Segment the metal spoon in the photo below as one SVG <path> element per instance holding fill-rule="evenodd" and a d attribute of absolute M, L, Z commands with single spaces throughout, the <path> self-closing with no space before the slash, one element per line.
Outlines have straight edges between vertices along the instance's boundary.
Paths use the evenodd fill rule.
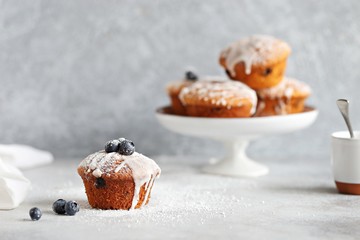
<path fill-rule="evenodd" d="M 354 136 L 352 128 L 350 121 L 349 114 L 349 101 L 345 99 L 338 99 L 336 103 L 346 123 L 351 138 L 354 138 Z"/>

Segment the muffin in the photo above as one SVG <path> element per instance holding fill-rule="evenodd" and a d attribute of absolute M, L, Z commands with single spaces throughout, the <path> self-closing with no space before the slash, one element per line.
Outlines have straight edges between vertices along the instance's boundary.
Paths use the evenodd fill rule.
<path fill-rule="evenodd" d="M 257 90 L 258 89 L 273 87 L 280 83 L 283 78 L 286 66 L 287 58 L 291 51 L 289 45 L 283 41 L 270 36 L 262 35 L 255 35 L 240 40 L 233 43 L 221 52 L 219 61 L 221 66 L 226 70 L 226 72 L 231 79 L 240 81 L 252 88 Z"/>
<path fill-rule="evenodd" d="M 259 101 L 256 116 L 263 116 L 280 115 L 303 112 L 304 108 L 304 103 L 311 93 L 310 87 L 305 83 L 292 78 L 284 78 L 280 84 L 276 86 L 271 88 L 263 89 L 257 91 Z"/>
<path fill-rule="evenodd" d="M 135 147 L 132 141 L 122 138 L 110 141 L 106 144 L 105 149 L 92 154 L 85 158 L 78 167 L 77 171 L 83 180 L 89 204 L 94 208 L 105 209 L 133 209 L 141 207 L 149 202 L 151 192 L 155 179 L 160 176 L 161 171 L 158 165 L 151 159 L 139 153 L 135 152 Z"/>
<path fill-rule="evenodd" d="M 185 109 L 181 102 L 179 98 L 179 94 L 181 90 L 185 87 L 189 86 L 198 80 L 198 76 L 194 73 L 191 71 L 187 71 L 185 74 L 185 78 L 182 80 L 172 82 L 167 85 L 166 89 L 171 101 L 171 105 L 173 113 L 177 115 L 185 115 Z"/>
<path fill-rule="evenodd" d="M 182 89 L 179 95 L 180 100 L 185 108 L 185 111 L 188 116 L 203 117 L 233 118 L 250 117 L 255 113 L 257 101 L 257 97 L 255 91 L 246 86 L 246 85 L 239 82 L 231 81 L 200 81 Z"/>

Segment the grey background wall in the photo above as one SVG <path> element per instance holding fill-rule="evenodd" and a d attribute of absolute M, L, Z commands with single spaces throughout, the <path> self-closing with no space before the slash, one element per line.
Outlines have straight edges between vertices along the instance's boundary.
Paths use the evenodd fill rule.
<path fill-rule="evenodd" d="M 355 128 L 359 127 L 360 107 L 360 1 L 356 0 L 341 1 L 337 0 L 305 1 L 252 1 L 239 0 L 217 1 L 161 1 L 131 0 L 113 1 L 67 0 L 0 1 L 0 143 L 21 143 L 52 151 L 58 157 L 81 157 L 102 147 L 106 140 L 122 136 L 133 139 L 139 151 L 151 155 L 164 154 L 199 155 L 204 156 L 220 154 L 221 148 L 214 142 L 177 135 L 167 131 L 158 124 L 154 116 L 154 109 L 168 103 L 164 88 L 167 82 L 181 78 L 186 67 L 193 66 L 203 75 L 218 75 L 223 73 L 217 62 L 219 51 L 233 41 L 245 36 L 258 33 L 273 35 L 289 42 L 294 50 L 288 62 L 287 75 L 303 80 L 311 85 L 314 93 L 309 102 L 319 108 L 320 115 L 315 125 L 303 131 L 287 135 L 270 137 L 256 142 L 250 149 L 250 154 L 258 157 L 295 157 L 304 155 L 329 156 L 329 135 L 332 131 L 345 128 L 340 115 L 337 111 L 334 101 L 339 97 L 346 97 L 352 100 L 352 115 Z"/>

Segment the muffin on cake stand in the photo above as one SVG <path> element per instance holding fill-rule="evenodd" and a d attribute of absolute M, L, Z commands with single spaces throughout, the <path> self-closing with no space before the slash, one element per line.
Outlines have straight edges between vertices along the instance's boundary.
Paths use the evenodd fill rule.
<path fill-rule="evenodd" d="M 269 171 L 268 167 L 249 158 L 246 154 L 246 149 L 250 141 L 263 137 L 285 133 L 288 133 L 303 129 L 311 125 L 316 119 L 319 112 L 315 109 L 307 106 L 304 111 L 300 113 L 265 117 L 239 118 L 216 118 L 194 117 L 176 115 L 172 113 L 171 107 L 163 107 L 156 110 L 156 116 L 158 120 L 163 126 L 171 131 L 181 134 L 186 135 L 210 139 L 222 142 L 225 147 L 227 152 L 226 156 L 219 160 L 214 164 L 206 166 L 202 169 L 208 173 L 240 177 L 256 177 L 266 175 Z"/>

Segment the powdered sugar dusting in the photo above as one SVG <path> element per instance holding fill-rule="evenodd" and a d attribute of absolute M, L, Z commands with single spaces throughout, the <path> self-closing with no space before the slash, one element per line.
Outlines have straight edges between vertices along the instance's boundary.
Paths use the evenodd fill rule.
<path fill-rule="evenodd" d="M 249 99 L 252 104 L 251 115 L 255 112 L 256 108 L 257 100 L 256 92 L 244 84 L 239 82 L 231 81 L 200 81 L 190 86 L 183 88 L 180 93 L 179 97 L 183 104 L 186 105 L 186 101 L 185 98 L 190 98 L 195 99 L 201 101 L 208 102 L 214 105 L 227 107 L 228 108 L 234 107 L 238 107 L 242 106 L 242 99 Z"/>
<path fill-rule="evenodd" d="M 251 207 L 251 204 L 255 205 L 254 201 L 249 199 L 233 195 L 231 187 L 239 184 L 246 190 L 257 188 L 256 182 L 251 180 L 245 180 L 199 174 L 195 168 L 187 166 L 171 165 L 167 164 L 163 177 L 163 181 L 158 182 L 156 186 L 152 191 L 151 203 L 142 208 L 133 211 L 121 210 L 103 210 L 91 208 L 86 199 L 86 196 L 82 188 L 72 184 L 67 184 L 56 189 L 50 189 L 45 193 L 48 199 L 56 199 L 60 197 L 67 199 L 74 199 L 80 204 L 81 208 L 80 212 L 76 216 L 76 221 L 84 223 L 94 223 L 102 225 L 108 225 L 114 223 L 121 223 L 126 224 L 130 228 L 149 223 L 156 225 L 177 224 L 185 224 L 193 219 L 197 219 L 199 225 L 203 224 L 211 219 L 218 218 L 220 221 L 231 215 L 231 209 L 236 207 L 245 209 Z"/>
<path fill-rule="evenodd" d="M 253 63 L 260 64 L 264 63 L 268 60 L 277 56 L 277 54 L 282 54 L 285 52 L 290 52 L 290 48 L 288 44 L 273 37 L 264 35 L 255 35 L 245 38 L 231 44 L 231 45 L 221 52 L 221 57 L 226 59 L 225 60 L 227 68 L 232 76 L 236 75 L 234 68 L 240 62 L 244 62 L 245 66 L 245 72 L 248 76 L 251 72 L 251 68 Z"/>
<path fill-rule="evenodd" d="M 309 85 L 305 83 L 292 78 L 285 77 L 281 82 L 281 83 L 274 87 L 262 89 L 257 91 L 258 94 L 260 98 L 265 98 L 276 99 L 286 97 L 288 100 L 292 97 L 295 92 L 300 93 L 304 95 L 308 95 L 311 93 L 311 89 Z"/>
<path fill-rule="evenodd" d="M 145 184 L 146 197 L 146 201 L 155 178 L 160 176 L 161 171 L 158 165 L 151 159 L 143 155 L 136 152 L 128 156 L 122 155 L 116 152 L 108 153 L 104 151 L 100 151 L 90 155 L 81 162 L 79 166 L 83 167 L 86 175 L 92 171 L 93 175 L 98 178 L 105 174 L 109 175 L 118 173 L 123 167 L 127 167 L 131 169 L 133 179 L 135 184 L 134 195 L 132 203 L 131 209 L 134 209 L 137 204 L 139 200 L 139 195 L 141 187 Z M 144 200 L 142 204 L 147 203 Z"/>

